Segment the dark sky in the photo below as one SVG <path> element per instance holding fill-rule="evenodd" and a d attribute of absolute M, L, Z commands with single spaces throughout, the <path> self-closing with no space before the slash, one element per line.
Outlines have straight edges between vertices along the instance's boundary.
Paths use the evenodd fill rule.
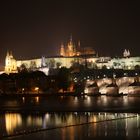
<path fill-rule="evenodd" d="M 121 56 L 124 48 L 130 49 L 132 55 L 140 55 L 140 11 L 139 4 L 134 0 L 128 1 L 130 0 L 90 0 L 64 0 L 66 1 L 58 0 L 44 0 L 46 1 L 38 0 L 4 0 L 0 2 L 0 63 L 3 64 L 5 55 L 7 50 L 11 50 L 13 53 L 16 59 L 25 58 L 39 57 L 43 55 L 47 56 L 50 55 L 57 55 L 60 47 L 61 42 L 66 42 L 72 33 L 74 41 L 81 40 L 81 46 L 91 46 L 101 55 L 111 55 L 117 56 Z"/>

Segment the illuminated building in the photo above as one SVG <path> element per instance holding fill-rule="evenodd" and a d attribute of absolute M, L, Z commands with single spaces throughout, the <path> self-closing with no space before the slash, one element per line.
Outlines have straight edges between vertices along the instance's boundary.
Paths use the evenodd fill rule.
<path fill-rule="evenodd" d="M 5 72 L 9 74 L 9 73 L 13 73 L 17 72 L 17 62 L 14 58 L 11 51 L 10 54 L 8 51 L 5 59 Z"/>
<path fill-rule="evenodd" d="M 120 58 L 102 57 L 98 57 L 92 56 L 88 57 L 87 55 L 86 60 L 84 56 L 63 57 L 60 56 L 56 57 L 45 57 L 33 59 L 25 60 L 15 60 L 13 56 L 13 55 L 9 54 L 8 52 L 5 61 L 5 73 L 13 73 L 17 72 L 17 68 L 18 68 L 24 65 L 27 69 L 36 70 L 36 69 L 39 70 L 43 71 L 48 74 L 48 70 L 51 68 L 59 68 L 63 67 L 70 68 L 73 64 L 74 63 L 78 63 L 82 65 L 85 65 L 85 61 L 89 64 L 91 65 L 86 67 L 92 68 L 96 68 L 101 69 L 103 68 L 108 69 L 114 68 L 112 69 L 121 69 L 128 70 L 132 69 L 132 70 L 138 67 L 139 69 L 140 65 L 140 57 L 135 57 L 123 58 L 125 57 Z"/>
<path fill-rule="evenodd" d="M 66 46 L 65 47 L 63 43 L 62 42 L 60 49 L 60 56 L 67 57 L 79 56 L 86 55 L 93 55 L 94 57 L 95 54 L 95 50 L 94 52 L 93 48 L 89 47 L 86 47 L 82 48 L 80 44 L 80 40 L 78 43 L 77 48 L 76 46 L 72 39 L 72 37 L 71 37 L 69 42 L 68 42 Z"/>
<path fill-rule="evenodd" d="M 85 67 L 97 69 L 117 69 L 132 70 L 136 68 L 140 68 L 140 57 L 131 57 L 130 55 L 130 51 L 125 49 L 123 53 L 123 57 L 114 58 L 108 57 L 104 57 L 96 56 L 95 51 L 90 47 L 81 47 L 80 42 L 80 40 L 77 44 L 77 45 L 73 42 L 72 37 L 71 37 L 69 42 L 65 45 L 62 43 L 61 45 L 60 52 L 59 56 L 55 57 L 45 57 L 45 56 L 38 58 L 26 60 L 15 60 L 12 54 L 12 53 L 7 52 L 7 54 L 5 60 L 5 73 L 13 73 L 17 72 L 17 69 L 24 67 L 31 70 L 38 70 L 42 71 L 48 75 L 49 73 L 49 69 L 54 69 L 64 67 L 69 68 L 74 65 L 73 64 L 77 63 L 81 65 L 84 65 Z"/>
<path fill-rule="evenodd" d="M 130 57 L 130 51 L 125 49 L 123 53 L 123 56 L 126 57 Z"/>

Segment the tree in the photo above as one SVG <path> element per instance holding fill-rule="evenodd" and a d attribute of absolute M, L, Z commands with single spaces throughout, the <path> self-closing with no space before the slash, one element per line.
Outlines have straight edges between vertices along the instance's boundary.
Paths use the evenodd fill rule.
<path fill-rule="evenodd" d="M 69 69 L 68 69 L 64 67 L 63 67 L 59 70 L 58 75 L 58 85 L 59 89 L 63 89 L 61 90 L 66 91 L 70 84 L 70 73 Z"/>
<path fill-rule="evenodd" d="M 135 65 L 135 70 L 140 70 L 140 65 Z"/>
<path fill-rule="evenodd" d="M 104 65 L 103 64 L 102 69 L 107 69 L 107 67 L 108 66 Z"/>
<path fill-rule="evenodd" d="M 57 62 L 56 65 L 57 68 L 61 68 L 60 67 L 62 63 L 61 62 Z"/>
<path fill-rule="evenodd" d="M 23 65 L 22 63 L 20 67 L 18 67 L 18 72 L 27 72 L 28 71 L 27 68 L 26 64 L 23 63 Z"/>
<path fill-rule="evenodd" d="M 0 88 L 3 94 L 4 93 L 7 91 L 7 82 L 9 78 L 10 77 L 6 74 L 4 73 L 0 75 Z"/>
<path fill-rule="evenodd" d="M 49 64 L 49 68 L 54 68 L 55 66 L 55 60 L 54 59 L 50 59 Z"/>
<path fill-rule="evenodd" d="M 37 68 L 37 65 L 35 61 L 31 61 L 30 65 L 30 69 L 33 70 Z"/>

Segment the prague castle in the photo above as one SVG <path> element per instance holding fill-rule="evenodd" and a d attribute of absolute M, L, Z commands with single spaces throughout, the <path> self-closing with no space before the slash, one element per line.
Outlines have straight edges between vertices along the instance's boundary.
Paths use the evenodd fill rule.
<path fill-rule="evenodd" d="M 82 48 L 80 44 L 80 42 L 79 40 L 77 47 L 76 44 L 74 44 L 73 40 L 72 42 L 72 37 L 71 37 L 69 42 L 68 42 L 66 46 L 64 46 L 63 42 L 61 45 L 60 52 L 60 56 L 67 57 L 81 56 L 84 55 L 95 55 L 95 50 L 94 52 L 93 48 L 89 47 L 86 47 Z"/>
<path fill-rule="evenodd" d="M 5 60 L 5 73 L 13 73 L 18 72 L 18 69 L 24 66 L 25 67 L 28 69 L 33 70 L 38 70 L 43 71 L 47 76 L 49 69 L 54 69 L 64 67 L 70 68 L 74 63 L 77 63 L 81 65 L 86 65 L 87 62 L 87 68 L 96 68 L 100 69 L 104 68 L 109 69 L 113 68 L 114 69 L 134 69 L 139 67 L 140 69 L 140 57 L 131 57 L 130 55 L 130 51 L 125 49 L 123 53 L 123 56 L 118 58 L 104 57 L 102 57 L 96 56 L 95 52 L 92 48 L 88 47 L 82 47 L 80 46 L 80 42 L 77 43 L 77 47 L 76 44 L 72 41 L 72 37 L 69 42 L 64 46 L 62 43 L 60 47 L 60 52 L 59 56 L 55 57 L 42 57 L 33 59 L 25 60 L 16 60 L 11 52 L 7 52 L 7 54 Z"/>

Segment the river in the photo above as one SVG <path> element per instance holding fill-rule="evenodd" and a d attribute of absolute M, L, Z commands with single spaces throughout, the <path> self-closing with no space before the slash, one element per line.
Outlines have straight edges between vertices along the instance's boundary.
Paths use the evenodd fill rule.
<path fill-rule="evenodd" d="M 111 139 L 117 139 L 122 138 L 129 139 L 140 138 L 140 97 L 127 97 L 129 96 L 113 97 L 102 96 L 96 97 L 87 96 L 83 97 L 65 96 L 52 97 L 54 96 L 51 96 L 48 97 L 21 97 L 13 98 L 9 97 L 0 99 L 0 112 L 1 110 L 0 119 L 0 137 L 5 139 L 22 140 L 32 139 L 36 140 L 57 139 L 66 139 L 70 140 L 81 139 L 100 139 L 104 138 Z"/>

